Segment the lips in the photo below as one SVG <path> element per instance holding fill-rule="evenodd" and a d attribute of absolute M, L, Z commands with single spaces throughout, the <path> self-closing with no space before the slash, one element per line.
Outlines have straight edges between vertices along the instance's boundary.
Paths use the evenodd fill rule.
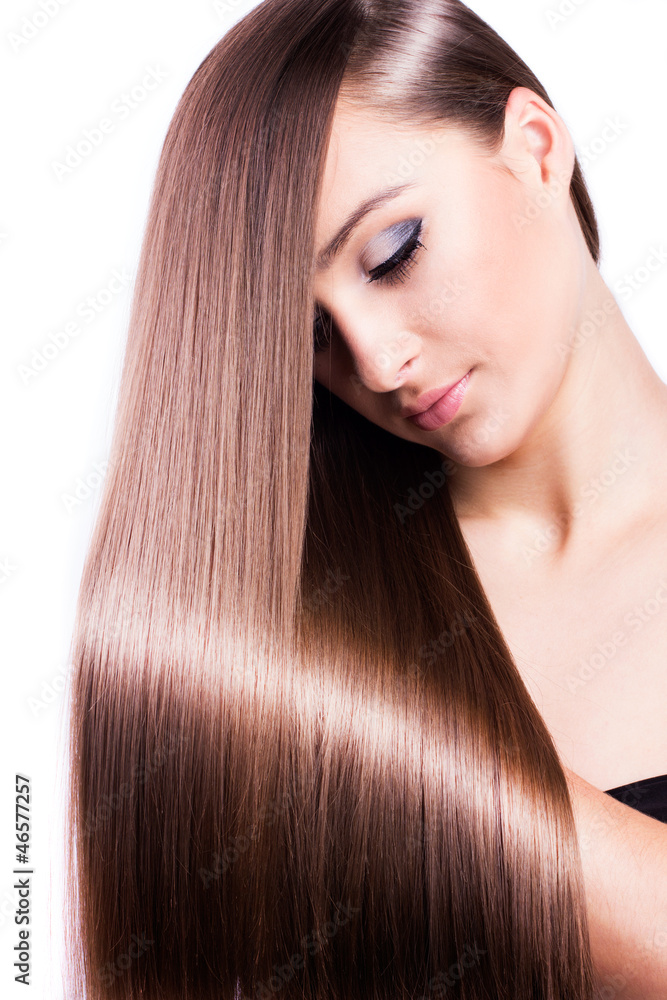
<path fill-rule="evenodd" d="M 418 402 L 419 411 L 414 407 L 405 409 L 402 414 L 422 430 L 434 430 L 449 422 L 461 406 L 470 377 L 471 370 L 455 384 L 445 388 L 436 389 L 423 395 Z"/>
<path fill-rule="evenodd" d="M 451 390 L 458 382 L 449 385 L 437 388 L 423 394 L 413 406 L 403 408 L 400 412 L 400 416 L 406 418 L 424 412 Z"/>

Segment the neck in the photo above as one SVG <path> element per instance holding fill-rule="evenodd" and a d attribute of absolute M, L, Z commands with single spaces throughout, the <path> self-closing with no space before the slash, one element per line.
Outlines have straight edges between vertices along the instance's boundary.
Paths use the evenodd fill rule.
<path fill-rule="evenodd" d="M 582 322 L 577 326 L 578 338 L 567 341 L 564 376 L 552 403 L 518 448 L 497 462 L 481 467 L 458 466 L 449 484 L 453 503 L 462 526 L 472 521 L 499 522 L 525 539 L 541 533 L 554 558 L 601 533 L 605 539 L 654 510 L 667 483 L 661 460 L 667 446 L 667 387 L 655 372 L 592 260 L 581 305 Z M 594 316 L 597 322 L 586 324 L 582 318 Z"/>

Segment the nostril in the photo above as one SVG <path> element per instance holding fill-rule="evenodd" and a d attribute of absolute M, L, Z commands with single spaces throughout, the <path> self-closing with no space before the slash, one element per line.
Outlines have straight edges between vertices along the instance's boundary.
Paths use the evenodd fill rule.
<path fill-rule="evenodd" d="M 415 358 L 409 358 L 401 367 L 395 375 L 395 382 L 396 386 L 404 384 L 402 383 L 411 375 L 414 364 Z"/>

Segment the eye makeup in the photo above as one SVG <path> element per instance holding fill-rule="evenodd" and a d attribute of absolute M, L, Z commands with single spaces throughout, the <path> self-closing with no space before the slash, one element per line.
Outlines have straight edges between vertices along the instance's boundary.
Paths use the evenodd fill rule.
<path fill-rule="evenodd" d="M 392 285 L 399 281 L 405 281 L 407 273 L 415 262 L 418 248 L 427 249 L 419 239 L 423 226 L 423 219 L 410 219 L 393 227 L 396 235 L 404 237 L 404 242 L 382 263 L 370 269 L 367 283 L 382 282 Z M 332 317 L 318 306 L 315 311 L 313 331 L 314 349 L 316 353 L 326 350 L 329 345 L 332 322 Z M 382 239 L 388 234 L 383 234 Z"/>

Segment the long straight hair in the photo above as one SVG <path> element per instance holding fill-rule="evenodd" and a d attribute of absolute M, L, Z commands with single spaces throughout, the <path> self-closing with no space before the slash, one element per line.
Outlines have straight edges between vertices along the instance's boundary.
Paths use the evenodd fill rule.
<path fill-rule="evenodd" d="M 80 588 L 72 644 L 66 994 L 69 1000 L 293 1000 L 379 1000 L 457 996 L 475 1000 L 590 1000 L 594 986 L 579 851 L 565 776 L 549 734 L 517 670 L 473 566 L 448 493 L 451 464 L 433 449 L 397 438 L 373 424 L 313 380 L 314 222 L 336 102 L 341 92 L 389 121 L 462 127 L 492 151 L 500 145 L 507 99 L 514 86 L 527 86 L 551 104 L 545 90 L 521 59 L 484 21 L 458 0 L 265 0 L 230 29 L 203 61 L 187 86 L 168 129 L 155 180 L 136 281 L 108 471 Z M 591 254 L 598 263 L 598 232 L 583 176 L 576 162 L 570 192 Z"/>

